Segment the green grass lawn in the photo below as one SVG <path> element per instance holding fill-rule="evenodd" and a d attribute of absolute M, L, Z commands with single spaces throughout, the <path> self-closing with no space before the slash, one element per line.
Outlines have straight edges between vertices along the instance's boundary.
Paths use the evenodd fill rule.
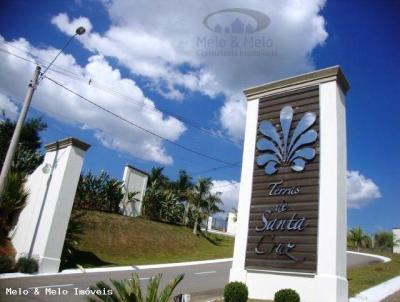
<path fill-rule="evenodd" d="M 212 259 L 232 257 L 234 238 L 211 234 L 207 238 L 201 235 L 195 236 L 190 228 L 162 223 L 140 218 L 131 218 L 120 215 L 95 211 L 77 211 L 86 213 L 81 219 L 84 233 L 80 237 L 79 250 L 73 262 L 69 266 L 74 268 L 78 264 L 84 267 L 105 266 L 151 264 Z"/>
<path fill-rule="evenodd" d="M 361 252 L 383 255 L 392 259 L 392 261 L 387 263 L 377 263 L 359 267 L 355 267 L 348 270 L 349 290 L 349 297 L 353 297 L 360 292 L 397 276 L 400 275 L 400 255 L 387 252 L 383 252 L 378 250 L 362 250 Z"/>

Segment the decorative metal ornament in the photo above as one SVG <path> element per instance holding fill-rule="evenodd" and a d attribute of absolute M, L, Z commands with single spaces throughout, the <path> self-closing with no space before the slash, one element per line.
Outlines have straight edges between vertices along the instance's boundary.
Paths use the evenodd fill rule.
<path fill-rule="evenodd" d="M 46 174 L 50 173 L 51 169 L 52 166 L 49 164 L 47 163 L 43 166 L 42 171 L 45 175 Z"/>
<path fill-rule="evenodd" d="M 293 110 L 291 106 L 285 106 L 280 113 L 281 134 L 279 134 L 274 125 L 269 121 L 262 121 L 259 126 L 259 130 L 264 137 L 257 141 L 256 147 L 262 154 L 256 157 L 256 161 L 257 165 L 264 168 L 266 174 L 271 175 L 277 172 L 281 167 L 290 166 L 293 171 L 300 172 L 304 170 L 307 161 L 312 160 L 316 154 L 314 148 L 308 146 L 316 141 L 318 135 L 315 130 L 310 129 L 316 120 L 316 114 L 312 112 L 306 112 L 297 124 L 296 128 L 290 133 L 293 117 Z"/>

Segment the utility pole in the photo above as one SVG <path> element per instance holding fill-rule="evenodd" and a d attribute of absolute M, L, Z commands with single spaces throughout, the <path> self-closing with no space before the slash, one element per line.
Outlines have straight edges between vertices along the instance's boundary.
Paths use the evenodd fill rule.
<path fill-rule="evenodd" d="M 1 206 L 3 193 L 6 184 L 7 176 L 11 167 L 15 152 L 19 139 L 23 124 L 25 120 L 32 98 L 34 92 L 37 86 L 39 76 L 41 70 L 40 66 L 36 66 L 36 68 L 32 80 L 28 86 L 28 90 L 16 125 L 3 165 L 0 177 L 0 204 Z"/>

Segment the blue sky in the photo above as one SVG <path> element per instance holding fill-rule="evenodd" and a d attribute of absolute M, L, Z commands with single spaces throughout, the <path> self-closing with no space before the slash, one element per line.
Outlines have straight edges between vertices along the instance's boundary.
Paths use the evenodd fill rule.
<path fill-rule="evenodd" d="M 0 106 L 11 118 L 15 117 L 35 65 L 15 57 L 15 55 L 31 60 L 51 60 L 77 25 L 85 25 L 87 34 L 73 41 L 56 63 L 59 72 L 49 71 L 48 76 L 88 98 L 174 142 L 216 158 L 221 162 L 204 158 L 167 143 L 119 121 L 98 110 L 45 79 L 40 85 L 32 103 L 31 116 L 43 116 L 49 126 L 42 138 L 45 143 L 68 136 L 75 136 L 93 145 L 85 159 L 84 170 L 105 170 L 117 178 L 122 176 L 123 166 L 128 163 L 148 171 L 155 165 L 165 166 L 165 173 L 173 179 L 181 168 L 194 173 L 225 166 L 223 162 L 240 163 L 242 150 L 241 144 L 245 117 L 245 105 L 242 88 L 333 65 L 341 65 L 351 85 L 347 98 L 348 155 L 349 219 L 349 227 L 360 225 L 370 232 L 400 226 L 397 186 L 400 182 L 399 159 L 400 144 L 396 137 L 400 123 L 398 118 L 400 89 L 398 74 L 400 59 L 398 52 L 400 29 L 396 16 L 400 5 L 398 1 L 321 1 L 255 1 L 187 1 L 183 4 L 178 1 L 106 1 L 2 1 L 0 10 L 1 68 L 3 72 L 0 78 Z M 217 56 L 210 51 L 221 50 L 213 42 L 231 36 L 215 34 L 204 27 L 203 20 L 208 14 L 222 9 L 239 7 L 260 11 L 267 14 L 272 24 L 253 36 L 265 39 L 270 43 L 262 48 L 264 54 L 249 56 Z M 241 168 L 231 167 L 200 174 L 215 179 L 215 187 L 223 192 L 227 210 L 236 203 Z M 198 41 L 203 38 L 210 39 L 210 43 L 205 49 Z M 228 22 L 233 15 L 220 16 L 219 22 Z M 247 45 L 241 45 L 242 49 L 249 50 Z"/>

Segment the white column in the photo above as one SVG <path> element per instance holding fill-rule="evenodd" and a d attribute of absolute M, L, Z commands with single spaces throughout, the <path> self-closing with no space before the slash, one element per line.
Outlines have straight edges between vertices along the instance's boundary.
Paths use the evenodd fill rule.
<path fill-rule="evenodd" d="M 395 242 L 393 243 L 395 243 L 393 247 L 393 253 L 400 254 L 400 228 L 393 228 L 392 230 L 393 234 L 393 238 Z"/>
<path fill-rule="evenodd" d="M 212 230 L 212 225 L 213 217 L 209 216 L 211 217 L 208 217 L 207 226 L 206 225 L 207 230 Z"/>
<path fill-rule="evenodd" d="M 148 179 L 148 175 L 144 172 L 137 169 L 129 165 L 126 165 L 124 171 L 123 177 L 124 187 L 124 197 L 120 204 L 120 208 L 123 215 L 127 216 L 136 217 L 141 215 L 142 211 L 143 200 L 145 193 L 147 185 Z M 135 197 L 139 201 L 131 202 L 127 202 L 128 193 L 132 193 L 135 192 L 139 193 Z"/>
<path fill-rule="evenodd" d="M 230 235 L 234 235 L 236 234 L 236 230 L 237 216 L 235 213 L 230 212 L 228 215 L 227 229 L 227 233 L 232 234 Z"/>
<path fill-rule="evenodd" d="M 315 297 L 314 301 L 335 302 L 348 302 L 348 284 L 346 276 L 346 242 L 347 220 L 346 179 L 346 132 L 345 109 L 345 97 L 336 81 L 320 84 L 320 181 L 319 204 L 318 235 L 318 253 Z"/>
<path fill-rule="evenodd" d="M 43 162 L 29 177 L 26 184 L 29 194 L 26 206 L 21 213 L 16 226 L 11 235 L 14 246 L 17 252 L 17 257 L 24 256 L 32 256 L 39 259 L 39 273 L 51 273 L 58 272 L 63 245 L 68 224 L 73 204 L 85 153 L 90 146 L 74 138 L 68 138 L 45 146 L 47 151 Z"/>
<path fill-rule="evenodd" d="M 257 130 L 259 99 L 255 99 L 247 102 L 247 112 L 244 145 L 242 165 L 240 186 L 237 219 L 236 232 L 234 250 L 234 256 L 229 278 L 230 282 L 237 281 L 246 282 L 246 276 L 245 263 L 249 217 L 251 199 L 254 164 L 255 149 Z"/>

